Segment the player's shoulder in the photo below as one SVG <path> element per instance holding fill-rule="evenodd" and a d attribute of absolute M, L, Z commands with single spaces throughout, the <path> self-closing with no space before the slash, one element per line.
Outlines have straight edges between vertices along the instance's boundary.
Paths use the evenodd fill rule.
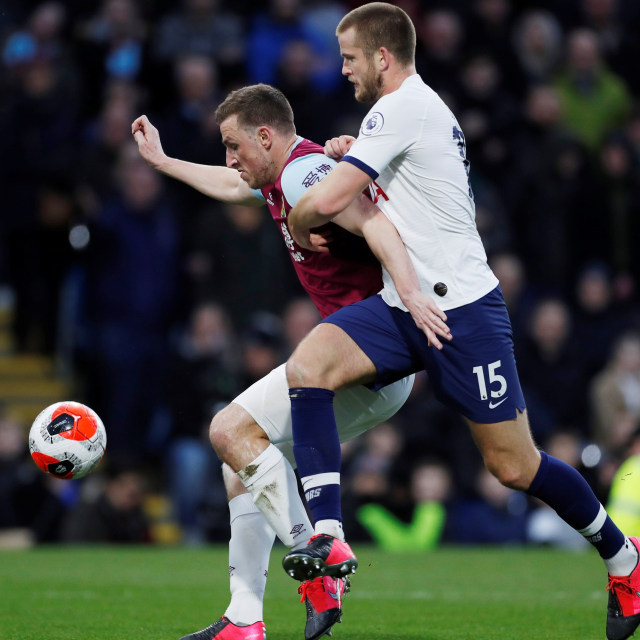
<path fill-rule="evenodd" d="M 329 158 L 319 151 L 314 151 L 291 160 L 285 167 L 282 174 L 282 181 L 296 177 L 302 174 L 306 174 L 310 171 L 320 173 L 322 177 L 332 169 L 336 163 L 333 159 Z"/>
<path fill-rule="evenodd" d="M 336 162 L 332 159 L 319 152 L 312 152 L 292 159 L 285 167 L 282 173 L 281 180 L 281 184 L 282 192 L 287 200 L 293 207 L 304 191 L 323 179 L 335 166 Z"/>
<path fill-rule="evenodd" d="M 418 74 L 413 74 L 405 79 L 399 88 L 392 92 L 381 97 L 378 101 L 375 106 L 386 110 L 395 110 L 399 108 L 402 110 L 413 108 L 417 106 L 424 105 L 424 100 L 436 95 L 432 88 L 427 85 Z"/>
<path fill-rule="evenodd" d="M 436 94 L 422 79 L 420 75 L 416 74 L 408 77 L 398 89 L 381 97 L 373 106 L 363 121 L 361 133 L 366 136 L 370 136 L 382 130 L 385 124 L 392 125 L 394 131 L 401 130 L 415 122 L 415 118 L 423 117 Z"/>

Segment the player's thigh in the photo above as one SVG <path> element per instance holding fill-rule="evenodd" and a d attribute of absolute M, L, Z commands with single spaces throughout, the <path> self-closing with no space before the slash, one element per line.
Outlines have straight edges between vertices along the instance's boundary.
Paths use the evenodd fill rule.
<path fill-rule="evenodd" d="M 422 352 L 431 383 L 438 399 L 451 408 L 458 411 L 469 420 L 481 424 L 495 424 L 515 419 L 526 407 L 516 365 L 511 327 L 507 311 L 499 291 L 494 291 L 471 304 L 447 311 L 448 322 L 454 338 L 440 350 L 429 348 Z"/>
<path fill-rule="evenodd" d="M 249 416 L 251 420 L 261 428 L 271 443 L 276 444 L 291 439 L 291 410 L 284 364 L 282 364 L 257 381 L 236 397 L 229 406 L 236 406 Z"/>
<path fill-rule="evenodd" d="M 365 384 L 374 380 L 377 371 L 371 359 L 343 329 L 331 323 L 322 323 L 315 327 L 299 344 L 287 363 L 287 376 L 290 386 L 321 387 L 335 390 L 347 386 L 357 384 Z"/>
<path fill-rule="evenodd" d="M 523 413 L 517 411 L 515 419 L 494 423 L 478 423 L 467 419 L 474 440 L 488 469 L 504 484 L 514 488 L 523 490 L 528 488 L 536 474 L 540 463 L 540 455 L 533 440 L 530 430 L 526 409 Z"/>
<path fill-rule="evenodd" d="M 410 375 L 375 391 L 361 385 L 344 389 L 337 391 L 334 400 L 334 409 L 339 435 L 341 442 L 345 442 L 389 419 L 403 406 L 411 392 L 415 376 Z"/>
<path fill-rule="evenodd" d="M 233 400 L 233 403 L 242 408 L 264 431 L 272 444 L 278 447 L 294 466 L 291 411 L 285 365 L 280 365 Z M 388 419 L 403 405 L 410 393 L 413 383 L 413 376 L 409 376 L 374 392 L 360 385 L 336 391 L 334 407 L 338 433 L 341 441 L 346 441 Z"/>

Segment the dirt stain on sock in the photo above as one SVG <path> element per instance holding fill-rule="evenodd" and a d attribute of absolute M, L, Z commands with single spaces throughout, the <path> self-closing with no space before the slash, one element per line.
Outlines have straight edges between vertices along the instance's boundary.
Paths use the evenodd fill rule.
<path fill-rule="evenodd" d="M 274 513 L 277 513 L 272 500 L 277 498 L 279 494 L 278 495 L 277 483 L 274 481 L 263 488 L 255 501 L 256 505 Z"/>
<path fill-rule="evenodd" d="M 247 480 L 254 476 L 258 470 L 259 466 L 258 464 L 249 464 L 241 471 L 243 479 Z"/>

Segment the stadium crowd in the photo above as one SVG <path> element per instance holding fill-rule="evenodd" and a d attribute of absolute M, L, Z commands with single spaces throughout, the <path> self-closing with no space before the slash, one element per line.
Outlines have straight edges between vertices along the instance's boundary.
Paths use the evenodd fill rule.
<path fill-rule="evenodd" d="M 299 134 L 320 143 L 339 133 L 356 134 L 368 106 L 356 104 L 342 75 L 334 30 L 339 19 L 359 2 L 283 0 L 103 0 L 99 2 L 5 0 L 0 15 L 0 286 L 15 302 L 14 341 L 18 352 L 56 354 L 72 367 L 80 400 L 97 409 L 108 429 L 107 479 L 99 496 L 50 486 L 25 456 L 24 427 L 0 417 L 0 527 L 32 526 L 38 541 L 81 540 L 78 523 L 98 516 L 69 518 L 65 513 L 102 513 L 112 523 L 123 508 L 131 515 L 87 539 L 148 541 L 140 506 L 149 484 L 167 493 L 187 543 L 228 538 L 226 504 L 218 463 L 205 434 L 214 411 L 284 360 L 320 317 L 297 283 L 284 248 L 265 210 L 219 204 L 179 183 L 163 179 L 143 162 L 131 137 L 131 121 L 145 112 L 159 129 L 167 155 L 203 164 L 224 164 L 225 154 L 212 113 L 230 89 L 256 82 L 275 84 L 291 101 Z M 504 294 L 513 323 L 516 357 L 537 443 L 584 473 L 605 504 L 619 467 L 637 448 L 640 420 L 640 141 L 640 76 L 634 66 L 640 54 L 640 5 L 633 0 L 438 0 L 395 2 L 410 14 L 418 30 L 417 72 L 447 101 L 465 131 L 480 234 Z M 408 402 L 392 420 L 344 447 L 345 527 L 349 540 L 371 539 L 391 549 L 428 548 L 440 542 L 582 544 L 540 506 L 498 484 L 484 470 L 464 422 L 430 397 L 428 380 L 421 375 Z"/>

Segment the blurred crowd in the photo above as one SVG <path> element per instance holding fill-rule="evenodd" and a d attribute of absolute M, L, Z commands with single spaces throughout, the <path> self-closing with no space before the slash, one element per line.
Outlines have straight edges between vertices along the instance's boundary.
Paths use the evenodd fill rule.
<path fill-rule="evenodd" d="M 282 361 L 319 319 L 296 280 L 284 247 L 265 210 L 222 205 L 155 173 L 141 160 L 130 132 L 131 121 L 144 112 L 159 129 L 166 154 L 197 163 L 224 164 L 224 150 L 212 113 L 230 89 L 261 81 L 281 88 L 292 104 L 299 134 L 321 143 L 335 134 L 356 134 L 368 106 L 357 104 L 345 79 L 333 30 L 343 14 L 363 2 L 280 0 L 100 0 L 4 0 L 0 21 L 0 291 L 13 304 L 16 351 L 54 355 L 74 374 L 78 398 L 96 409 L 108 428 L 109 446 L 103 472 L 85 484 L 50 482 L 25 457 L 24 426 L 0 415 L 0 528 L 27 527 L 38 541 L 78 540 L 149 541 L 145 496 L 154 491 L 166 492 L 186 543 L 226 539 L 228 525 L 219 464 L 207 440 L 207 425 L 216 410 Z M 511 314 L 520 375 L 538 444 L 583 472 L 604 503 L 613 485 L 634 474 L 617 475 L 621 464 L 640 453 L 640 172 L 640 4 L 634 0 L 404 0 L 395 3 L 412 15 L 418 34 L 417 70 L 451 107 L 465 132 L 479 229 Z M 420 374 L 408 403 L 391 421 L 344 447 L 345 528 L 350 539 L 372 540 L 394 549 L 427 548 L 440 542 L 581 544 L 541 507 L 499 485 L 485 472 L 463 421 L 433 399 L 428 380 Z"/>

